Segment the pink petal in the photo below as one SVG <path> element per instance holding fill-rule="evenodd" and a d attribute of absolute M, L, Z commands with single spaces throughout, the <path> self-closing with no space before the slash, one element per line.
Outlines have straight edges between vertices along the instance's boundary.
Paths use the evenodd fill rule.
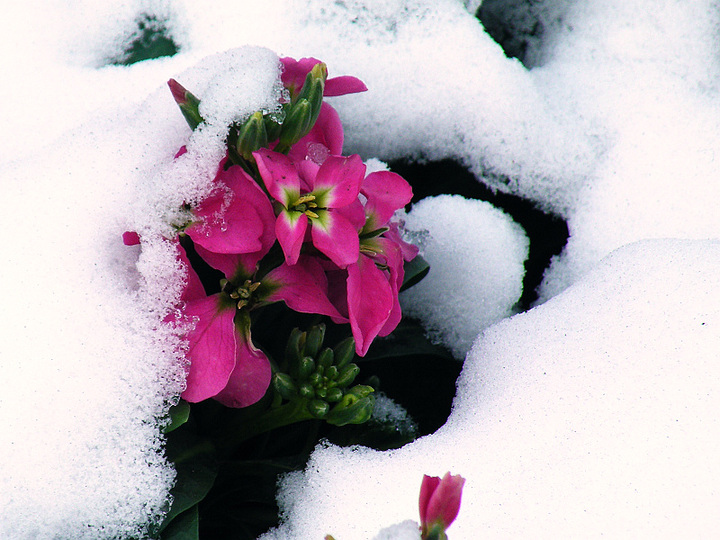
<path fill-rule="evenodd" d="M 338 266 L 344 268 L 357 261 L 359 254 L 359 239 L 357 231 L 351 222 L 340 213 L 329 210 L 317 211 L 318 219 L 312 219 L 311 234 L 313 245 Z"/>
<path fill-rule="evenodd" d="M 378 269 L 372 260 L 364 255 L 361 255 L 356 264 L 348 266 L 348 280 L 347 284 L 349 317 L 353 335 L 356 343 L 356 351 L 358 355 L 364 356 L 372 342 L 384 325 L 392 311 L 393 303 L 393 291 L 384 273 Z"/>
<path fill-rule="evenodd" d="M 461 501 L 462 490 L 465 482 L 465 479 L 458 475 L 452 475 L 448 472 L 443 477 L 432 494 L 428 503 L 425 517 L 427 523 L 441 522 L 446 529 L 455 520 L 459 512 Z"/>
<path fill-rule="evenodd" d="M 302 58 L 299 61 L 289 57 L 281 57 L 280 61 L 283 67 L 281 78 L 283 85 L 290 90 L 292 95 L 296 95 L 302 87 L 308 74 L 316 64 L 321 62 L 314 58 Z"/>
<path fill-rule="evenodd" d="M 297 171 L 290 158 L 282 154 L 270 150 L 265 147 L 253 153 L 259 172 L 265 184 L 265 187 L 273 198 L 278 201 L 286 208 L 295 202 L 300 196 L 300 179 Z"/>
<path fill-rule="evenodd" d="M 399 175 L 389 171 L 378 171 L 368 175 L 362 183 L 361 191 L 367 198 L 365 209 L 368 216 L 368 223 L 365 228 L 368 232 L 386 225 L 397 209 L 402 208 L 411 201 L 413 195 L 411 187 L 406 180 Z"/>
<path fill-rule="evenodd" d="M 337 96 L 367 91 L 366 85 L 358 78 L 351 76 L 341 76 L 327 79 L 324 92 L 324 96 Z"/>
<path fill-rule="evenodd" d="M 305 213 L 282 211 L 277 218 L 275 229 L 278 241 L 282 249 L 288 264 L 296 264 L 303 244 L 308 223 L 308 217 Z"/>
<path fill-rule="evenodd" d="M 419 501 L 419 508 L 420 520 L 423 525 L 427 523 L 427 508 L 433 493 L 434 493 L 440 483 L 441 479 L 438 477 L 433 477 L 426 475 L 424 475 L 420 490 Z"/>
<path fill-rule="evenodd" d="M 127 231 L 123 233 L 122 237 L 124 245 L 129 246 L 136 245 L 140 244 L 140 237 L 136 232 L 132 231 Z"/>
<path fill-rule="evenodd" d="M 237 334 L 237 351 L 235 367 L 224 389 L 213 398 L 228 407 L 237 408 L 247 407 L 259 401 L 265 394 L 270 384 L 272 376 L 272 370 L 269 362 L 265 354 L 254 346 L 249 336 L 245 337 L 244 332 L 238 329 Z"/>
<path fill-rule="evenodd" d="M 315 313 L 329 316 L 338 319 L 344 319 L 328 298 L 328 282 L 324 271 L 319 262 L 310 257 L 302 256 L 297 263 L 291 266 L 284 264 L 270 272 L 262 281 L 277 285 L 276 290 L 267 298 L 268 302 L 283 300 L 292 310 L 304 313 Z"/>
<path fill-rule="evenodd" d="M 186 388 L 181 397 L 190 402 L 198 402 L 214 396 L 225 387 L 236 363 L 236 339 L 233 321 L 235 310 L 232 306 L 227 307 L 220 304 L 218 294 L 187 303 L 183 313 L 188 319 L 196 321 L 195 327 L 188 335 L 189 348 L 187 354 L 190 366 L 186 381 Z"/>
<path fill-rule="evenodd" d="M 366 167 L 358 154 L 347 157 L 337 156 L 329 156 L 324 162 L 318 171 L 313 183 L 312 193 L 316 196 L 316 201 L 319 207 L 326 208 L 335 208 L 345 206 L 357 199 L 365 175 Z"/>
<path fill-rule="evenodd" d="M 186 231 L 195 243 L 214 253 L 247 253 L 259 251 L 264 248 L 269 249 L 272 244 L 272 224 L 274 220 L 274 213 L 270 201 L 255 182 L 238 165 L 220 173 L 217 178 L 220 188 L 201 203 L 194 212 L 201 222 L 190 226 Z"/>
<path fill-rule="evenodd" d="M 317 121 L 309 133 L 292 146 L 288 154 L 292 161 L 299 163 L 307 158 L 320 164 L 325 160 L 323 148 L 327 150 L 327 155 L 340 155 L 342 151 L 344 136 L 342 125 L 338 114 L 335 109 L 323 101 Z"/>
<path fill-rule="evenodd" d="M 181 263 L 187 270 L 187 281 L 181 297 L 181 301 L 188 302 L 206 297 L 205 290 L 198 275 L 191 265 L 185 250 L 178 241 L 176 242 L 177 256 Z"/>

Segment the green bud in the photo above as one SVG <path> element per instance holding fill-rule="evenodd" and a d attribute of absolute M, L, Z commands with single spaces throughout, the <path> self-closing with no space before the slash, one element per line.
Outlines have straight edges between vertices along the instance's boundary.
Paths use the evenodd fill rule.
<path fill-rule="evenodd" d="M 238 154 L 247 160 L 252 160 L 252 152 L 268 146 L 268 137 L 262 113 L 258 111 L 251 115 L 239 130 L 237 145 L 236 147 Z"/>
<path fill-rule="evenodd" d="M 309 132 L 313 125 L 312 110 L 312 106 L 307 99 L 303 99 L 294 104 L 290 109 L 286 118 L 283 124 L 279 140 L 279 146 L 282 148 L 289 148 Z"/>
<path fill-rule="evenodd" d="M 304 333 L 297 328 L 294 328 L 291 332 L 286 346 L 285 357 L 290 367 L 291 373 L 298 374 L 300 361 L 302 356 L 300 351 L 304 340 Z"/>
<path fill-rule="evenodd" d="M 267 138 L 269 142 L 273 142 L 279 138 L 282 128 L 282 124 L 279 118 L 274 118 L 270 116 L 264 116 L 263 119 L 265 125 L 265 129 L 267 134 Z M 284 119 L 284 113 L 283 116 Z"/>
<path fill-rule="evenodd" d="M 303 383 L 299 388 L 299 392 L 300 396 L 307 399 L 311 399 L 315 397 L 315 393 L 314 389 L 312 385 L 307 383 Z"/>
<path fill-rule="evenodd" d="M 323 377 L 320 373 L 316 372 L 314 372 L 309 376 L 308 381 L 312 385 L 317 388 L 322 382 Z"/>
<path fill-rule="evenodd" d="M 356 377 L 360 373 L 360 368 L 356 364 L 352 363 L 341 369 L 335 380 L 338 387 L 345 388 L 352 384 Z"/>
<path fill-rule="evenodd" d="M 168 82 L 173 97 L 180 109 L 186 121 L 193 131 L 204 120 L 200 114 L 199 109 L 200 100 L 176 81 L 177 80 L 171 79 Z"/>
<path fill-rule="evenodd" d="M 345 395 L 345 397 L 352 396 L 356 398 L 361 399 L 371 395 L 375 391 L 372 387 L 364 385 L 356 385 L 348 391 Z"/>
<path fill-rule="evenodd" d="M 365 397 L 359 398 L 350 394 L 346 394 L 342 399 L 330 412 L 326 417 L 326 421 L 331 424 L 339 426 L 350 424 L 360 424 L 366 422 L 371 417 L 375 403 L 375 398 L 372 394 Z"/>
<path fill-rule="evenodd" d="M 340 401 L 344 395 L 342 389 L 335 387 L 328 389 L 325 399 L 329 402 L 335 403 Z"/>
<path fill-rule="evenodd" d="M 317 418 L 323 418 L 327 415 L 330 410 L 330 405 L 326 401 L 318 399 L 314 399 L 308 403 L 307 408 L 311 415 Z"/>
<path fill-rule="evenodd" d="M 323 367 L 325 371 L 332 366 L 334 359 L 334 354 L 333 350 L 329 348 L 325 348 L 320 354 L 318 358 L 318 365 Z"/>
<path fill-rule="evenodd" d="M 315 358 L 323 344 L 325 329 L 326 329 L 324 324 L 319 324 L 314 326 L 309 330 L 305 344 L 304 351 L 305 355 Z"/>
<path fill-rule="evenodd" d="M 315 392 L 317 397 L 322 398 L 324 399 L 327 395 L 327 388 L 323 386 L 316 388 Z"/>
<path fill-rule="evenodd" d="M 334 349 L 335 364 L 338 368 L 342 368 L 351 362 L 355 355 L 355 343 L 353 338 L 349 337 L 339 343 Z"/>
<path fill-rule="evenodd" d="M 327 369 L 324 374 L 326 378 L 333 381 L 336 380 L 339 374 L 339 371 L 336 366 L 332 365 L 327 368 Z"/>
<path fill-rule="evenodd" d="M 310 127 L 311 129 L 318 117 L 322 105 L 325 83 L 327 76 L 327 66 L 322 62 L 315 65 L 307 75 L 301 91 L 297 98 L 298 103 L 301 99 L 306 99 L 310 104 L 312 112 Z"/>
<path fill-rule="evenodd" d="M 316 365 L 314 359 L 308 356 L 304 356 L 300 362 L 298 373 L 300 379 L 306 379 L 312 375 L 316 375 Z"/>
<path fill-rule="evenodd" d="M 276 373 L 273 377 L 273 386 L 283 399 L 290 400 L 297 396 L 298 392 L 298 388 L 290 376 L 284 373 Z"/>

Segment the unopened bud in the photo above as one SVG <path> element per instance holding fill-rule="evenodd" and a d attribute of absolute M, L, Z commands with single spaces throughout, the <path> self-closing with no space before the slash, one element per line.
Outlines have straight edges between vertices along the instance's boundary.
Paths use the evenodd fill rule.
<path fill-rule="evenodd" d="M 360 424 L 369 420 L 374 409 L 375 401 L 375 397 L 371 394 L 364 397 L 360 398 L 352 394 L 345 394 L 341 400 L 330 412 L 326 417 L 326 421 L 331 424 L 339 426 L 350 424 Z"/>
<path fill-rule="evenodd" d="M 334 349 L 334 354 L 335 364 L 338 368 L 342 368 L 351 362 L 355 355 L 355 343 L 353 338 L 349 337 L 338 344 Z"/>
<path fill-rule="evenodd" d="M 294 328 L 291 332 L 286 346 L 285 357 L 290 367 L 291 373 L 298 375 L 299 364 L 302 357 L 300 350 L 302 346 L 302 342 L 304 341 L 304 333 L 297 328 Z"/>
<path fill-rule="evenodd" d="M 330 410 L 330 405 L 326 401 L 319 399 L 313 399 L 308 403 L 307 408 L 311 415 L 317 418 L 323 418 L 327 415 Z"/>
<path fill-rule="evenodd" d="M 336 366 L 332 365 L 326 369 L 324 374 L 327 379 L 332 381 L 336 380 L 339 374 L 339 372 Z"/>
<path fill-rule="evenodd" d="M 304 356 L 300 362 L 299 367 L 298 374 L 300 379 L 306 379 L 312 375 L 315 375 L 316 367 L 315 360 L 308 356 Z"/>
<path fill-rule="evenodd" d="M 338 387 L 345 388 L 352 384 L 356 377 L 360 373 L 360 369 L 355 363 L 351 363 L 340 370 L 335 380 Z"/>
<path fill-rule="evenodd" d="M 268 137 L 262 113 L 258 111 L 251 115 L 239 130 L 237 144 L 236 148 L 239 155 L 248 160 L 252 160 L 252 153 L 261 148 L 267 147 L 268 143 Z"/>
<path fill-rule="evenodd" d="M 302 384 L 299 388 L 299 392 L 300 396 L 304 398 L 311 399 L 315 397 L 315 392 L 313 387 L 311 384 L 305 383 L 306 384 Z"/>
<path fill-rule="evenodd" d="M 343 391 L 336 387 L 328 389 L 325 399 L 329 402 L 334 403 L 338 402 L 342 399 L 343 395 Z"/>
<path fill-rule="evenodd" d="M 303 99 L 294 104 L 290 109 L 286 119 L 284 121 L 279 139 L 279 146 L 286 149 L 289 148 L 308 133 L 312 127 L 313 123 L 313 113 L 311 104 L 307 99 Z"/>
<path fill-rule="evenodd" d="M 298 388 L 290 376 L 284 373 L 276 373 L 273 378 L 273 386 L 283 399 L 290 400 L 296 397 L 298 393 Z"/>
<path fill-rule="evenodd" d="M 171 78 L 168 82 L 171 92 L 183 115 L 191 129 L 195 130 L 198 125 L 204 121 L 199 111 L 200 100 L 187 90 L 175 80 Z"/>
<path fill-rule="evenodd" d="M 323 367 L 324 371 L 326 372 L 328 368 L 332 366 L 334 359 L 334 354 L 332 349 L 326 347 L 320 354 L 318 358 L 318 365 Z"/>
<path fill-rule="evenodd" d="M 307 335 L 304 350 L 305 355 L 315 358 L 323 344 L 325 329 L 326 329 L 324 324 L 318 324 L 310 329 Z"/>

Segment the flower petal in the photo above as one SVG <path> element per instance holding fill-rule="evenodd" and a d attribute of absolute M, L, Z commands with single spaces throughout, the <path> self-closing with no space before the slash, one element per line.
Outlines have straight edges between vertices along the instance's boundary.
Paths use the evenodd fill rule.
<path fill-rule="evenodd" d="M 196 321 L 194 329 L 188 333 L 189 348 L 187 354 L 190 364 L 186 382 L 186 388 L 181 397 L 190 402 L 198 402 L 214 396 L 225 387 L 236 363 L 236 339 L 233 321 L 235 310 L 231 307 L 221 306 L 218 294 L 187 303 L 183 313 L 190 319 Z"/>
<path fill-rule="evenodd" d="M 340 213 L 332 210 L 317 211 L 318 218 L 312 218 L 311 234 L 312 240 L 315 247 L 330 258 L 339 268 L 344 268 L 357 261 L 359 254 L 359 237 L 356 229 L 350 221 Z"/>
<path fill-rule="evenodd" d="M 261 176 L 269 193 L 273 198 L 281 203 L 285 208 L 289 208 L 300 197 L 300 179 L 297 171 L 290 158 L 282 154 L 270 150 L 265 147 L 253 153 Z"/>
<path fill-rule="evenodd" d="M 217 181 L 220 185 L 219 189 L 201 203 L 194 212 L 201 221 L 188 227 L 187 233 L 195 243 L 214 253 L 245 253 L 256 252 L 271 246 L 274 239 L 268 236 L 268 231 L 272 236 L 274 213 L 270 201 L 251 177 L 238 166 L 234 166 L 218 174 Z"/>
<path fill-rule="evenodd" d="M 308 216 L 300 212 L 295 212 L 281 211 L 277 218 L 275 230 L 279 242 L 288 264 L 294 264 L 297 262 L 305 236 L 308 223 Z"/>
<path fill-rule="evenodd" d="M 344 319 L 328 298 L 328 282 L 324 271 L 319 262 L 312 257 L 302 256 L 297 263 L 291 266 L 284 264 L 270 272 L 262 281 L 275 285 L 273 293 L 265 300 L 272 301 L 282 300 L 293 310 L 304 313 L 314 313 L 326 315 L 338 319 Z"/>
<path fill-rule="evenodd" d="M 388 171 L 379 171 L 369 174 L 362 183 L 361 191 L 367 198 L 365 209 L 368 219 L 365 229 L 366 233 L 385 226 L 397 210 L 403 207 L 411 201 L 413 195 L 411 186 L 401 175 Z"/>
<path fill-rule="evenodd" d="M 386 276 L 375 264 L 372 260 L 364 255 L 360 255 L 358 262 L 347 267 L 348 277 L 347 288 L 349 317 L 353 335 L 356 343 L 356 351 L 358 355 L 364 356 L 372 342 L 386 322 L 393 308 L 393 292 Z"/>
<path fill-rule="evenodd" d="M 328 155 L 340 155 L 342 151 L 344 136 L 343 130 L 339 115 L 333 107 L 323 102 L 316 123 L 308 134 L 292 146 L 288 154 L 292 161 L 299 164 L 307 158 L 321 165 Z"/>
<path fill-rule="evenodd" d="M 272 371 L 269 361 L 265 354 L 253 345 L 249 335 L 249 328 L 245 337 L 243 330 L 237 329 L 237 351 L 235 367 L 224 389 L 213 398 L 228 407 L 237 408 L 247 407 L 259 401 L 265 394 L 270 384 L 272 376 Z"/>
<path fill-rule="evenodd" d="M 462 490 L 465 482 L 464 478 L 458 475 L 452 475 L 448 472 L 443 477 L 437 485 L 432 494 L 427 504 L 425 518 L 425 523 L 431 524 L 437 522 L 441 523 L 445 529 L 455 520 L 459 512 L 461 502 Z"/>
<path fill-rule="evenodd" d="M 352 155 L 347 157 L 339 156 L 329 156 L 323 163 L 314 179 L 312 192 L 316 197 L 316 201 L 319 207 L 326 208 L 335 208 L 348 205 L 357 199 L 365 175 L 366 167 L 359 155 Z"/>
<path fill-rule="evenodd" d="M 324 96 L 337 96 L 367 91 L 367 86 L 359 79 L 352 76 L 339 76 L 337 77 L 327 79 L 324 92 Z"/>
<path fill-rule="evenodd" d="M 441 479 L 438 477 L 433 477 L 426 475 L 424 475 L 420 490 L 419 501 L 419 511 L 421 524 L 427 523 L 427 508 L 433 493 L 434 493 L 440 483 Z"/>

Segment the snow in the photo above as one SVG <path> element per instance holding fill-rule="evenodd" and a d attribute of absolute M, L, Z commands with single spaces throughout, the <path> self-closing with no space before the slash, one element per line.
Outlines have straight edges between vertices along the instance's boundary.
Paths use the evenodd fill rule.
<path fill-rule="evenodd" d="M 457 159 L 492 188 L 518 194 L 567 220 L 571 239 L 546 273 L 538 307 L 514 316 L 527 240 L 517 225 L 488 205 L 446 198 L 453 215 L 421 217 L 423 205 L 410 212 L 438 243 L 437 269 L 454 248 L 468 253 L 495 251 L 493 259 L 463 260 L 462 268 L 500 280 L 491 290 L 468 282 L 465 299 L 448 305 L 468 319 L 454 328 L 450 319 L 428 324 L 447 345 L 462 354 L 482 331 L 468 355 L 453 412 L 445 428 L 402 449 L 385 453 L 320 446 L 305 472 L 286 479 L 281 498 L 287 522 L 269 538 L 370 538 L 387 527 L 382 538 L 413 538 L 406 521 L 417 517 L 417 494 L 423 474 L 459 473 L 467 478 L 463 507 L 450 536 L 698 536 L 716 531 L 717 433 L 718 267 L 718 138 L 720 8 L 712 0 L 622 1 L 483 2 L 499 19 L 512 15 L 528 32 L 524 62 L 508 58 L 472 15 L 481 2 L 468 0 L 288 0 L 224 2 L 113 0 L 16 3 L 5 10 L 0 59 L 5 128 L 0 139 L 0 179 L 3 188 L 0 376 L 5 383 L 0 401 L 0 536 L 13 538 L 138 536 L 162 515 L 174 473 L 162 454 L 161 419 L 182 388 L 181 339 L 158 324 L 175 306 L 183 279 L 170 244 L 163 240 L 182 203 L 205 195 L 228 120 L 270 105 L 278 92 L 276 54 L 324 59 L 332 76 L 353 74 L 368 84 L 368 93 L 332 98 L 346 129 L 345 151 L 371 158 Z M 115 65 L 137 32 L 137 20 L 155 20 L 180 47 L 177 55 L 126 66 Z M 209 126 L 191 136 L 164 83 L 172 76 L 203 99 Z M 142 233 L 142 247 L 123 247 L 119 237 L 129 228 Z M 431 305 L 418 289 L 407 310 Z M 443 234 L 477 227 L 454 243 Z M 434 282 L 431 273 L 426 286 L 441 289 L 455 284 Z M 174 160 L 183 143 L 189 152 Z"/>

